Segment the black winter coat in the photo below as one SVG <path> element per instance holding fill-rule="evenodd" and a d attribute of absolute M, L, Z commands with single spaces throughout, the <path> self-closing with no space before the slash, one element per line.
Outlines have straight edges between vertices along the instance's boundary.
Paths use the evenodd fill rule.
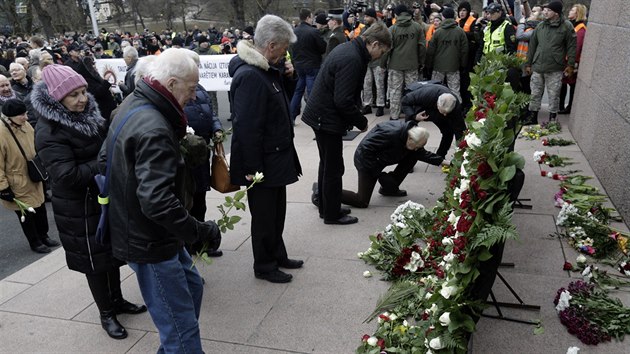
<path fill-rule="evenodd" d="M 395 121 L 387 121 L 378 124 L 365 136 L 356 149 L 354 156 L 354 163 L 357 170 L 378 177 L 385 167 L 397 164 L 411 154 L 415 155 L 418 160 L 434 165 L 439 165 L 444 159 L 442 156 L 429 152 L 423 148 L 415 151 L 406 149 L 406 144 L 408 137 L 408 130 L 417 125 L 415 122 Z"/>
<path fill-rule="evenodd" d="M 51 97 L 44 81 L 36 84 L 31 94 L 32 107 L 39 117 L 35 142 L 38 153 L 51 177 L 52 203 L 55 220 L 61 241 L 65 251 L 68 268 L 83 273 L 90 274 L 106 272 L 123 264 L 113 258 L 110 245 L 98 245 L 95 241 L 95 234 L 100 215 L 100 207 L 97 201 L 98 190 L 93 177 L 98 173 L 96 159 L 105 135 L 107 122 L 101 116 L 94 98 L 90 95 L 84 112 L 74 113 L 67 110 L 62 104 Z"/>
<path fill-rule="evenodd" d="M 321 37 L 319 31 L 305 22 L 301 22 L 294 30 L 297 40 L 291 47 L 291 58 L 296 69 L 307 69 L 320 68 L 322 61 L 322 56 L 326 51 L 327 44 Z"/>
<path fill-rule="evenodd" d="M 30 94 L 33 88 L 33 82 L 31 78 L 27 76 L 27 84 L 25 85 L 16 81 L 12 79 L 10 81 L 12 88 L 16 95 L 18 99 L 22 100 L 25 104 L 27 108 L 28 116 L 28 120 L 32 127 L 35 128 L 37 122 L 36 115 L 32 113 L 32 106 L 30 96 Z"/>
<path fill-rule="evenodd" d="M 361 112 L 361 94 L 364 79 L 371 57 L 367 50 L 363 39 L 359 37 L 352 41 L 341 44 L 330 53 L 324 62 L 315 81 L 313 91 L 309 96 L 302 118 L 304 122 L 316 131 L 332 134 L 343 135 L 350 127 L 354 126 L 362 130 L 367 127 L 368 122 Z"/>
<path fill-rule="evenodd" d="M 99 154 L 99 169 L 105 174 L 107 155 L 107 145 L 114 143 L 111 165 L 112 171 L 109 182 L 109 217 L 112 248 L 114 256 L 119 259 L 136 263 L 157 263 L 174 257 L 183 246 L 184 242 L 193 243 L 199 238 L 199 233 L 203 231 L 198 222 L 187 211 L 182 203 L 185 185 L 185 164 L 180 151 L 179 138 L 175 131 L 185 130 L 185 122 L 177 108 L 160 93 L 143 81 L 139 81 L 134 91 L 124 100 L 111 124 L 106 140 Z M 145 105 L 150 105 L 135 112 L 120 131 L 116 141 L 112 142 L 114 130 L 132 109 Z"/>
<path fill-rule="evenodd" d="M 218 117 L 213 114 L 212 100 L 204 87 L 198 84 L 196 90 L 196 99 L 188 103 L 184 108 L 188 121 L 188 125 L 195 131 L 195 135 L 203 137 L 208 144 L 215 133 L 224 129 Z M 208 159 L 203 164 L 192 169 L 192 173 L 195 181 L 196 192 L 204 192 L 210 190 L 210 160 Z"/>
<path fill-rule="evenodd" d="M 259 185 L 267 187 L 280 187 L 296 182 L 302 173 L 301 167 L 293 141 L 294 137 L 293 125 L 289 112 L 289 101 L 295 86 L 295 80 L 284 76 L 284 66 L 270 66 L 264 56 L 257 51 L 249 41 L 240 41 L 237 47 L 238 55 L 230 61 L 228 70 L 232 79 L 230 91 L 231 113 L 233 124 L 233 132 L 231 146 L 230 174 L 232 183 L 238 185 L 250 185 L 245 176 L 261 171 L 264 175 L 264 181 Z"/>

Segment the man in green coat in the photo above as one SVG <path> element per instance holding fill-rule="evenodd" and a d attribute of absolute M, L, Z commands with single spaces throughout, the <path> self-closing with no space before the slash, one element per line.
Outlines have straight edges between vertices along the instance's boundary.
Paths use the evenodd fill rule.
<path fill-rule="evenodd" d="M 454 19 L 455 13 L 453 9 L 449 7 L 443 7 L 442 15 L 445 19 L 435 33 L 428 46 L 426 62 L 426 66 L 432 70 L 432 79 L 443 82 L 446 76 L 447 85 L 453 92 L 461 103 L 462 100 L 460 94 L 460 68 L 464 69 L 467 63 L 468 57 L 468 41 L 465 32 L 457 24 Z"/>
<path fill-rule="evenodd" d="M 403 89 L 406 85 L 418 81 L 418 72 L 422 67 L 424 63 L 426 53 L 425 36 L 422 26 L 413 20 L 410 12 L 406 5 L 400 4 L 395 9 L 396 23 L 389 29 L 393 39 L 393 45 L 389 55 L 387 64 L 388 70 L 388 95 L 390 99 L 390 119 L 394 120 L 398 119 L 401 112 L 401 101 Z"/>
<path fill-rule="evenodd" d="M 558 110 L 562 76 L 572 76 L 574 70 L 576 51 L 576 35 L 573 25 L 562 15 L 562 3 L 558 1 L 554 1 L 544 6 L 543 12 L 544 20 L 536 28 L 530 39 L 525 72 L 532 75 L 530 84 L 531 90 L 531 100 L 529 106 L 530 116 L 525 124 L 538 124 L 538 112 L 541 106 L 541 101 L 546 85 L 549 98 L 549 121 L 555 121 Z M 567 59 L 565 67 L 565 57 Z"/>

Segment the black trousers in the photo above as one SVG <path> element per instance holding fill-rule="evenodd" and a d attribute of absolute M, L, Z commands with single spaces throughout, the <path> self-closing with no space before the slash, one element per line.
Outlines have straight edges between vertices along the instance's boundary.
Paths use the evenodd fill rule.
<path fill-rule="evenodd" d="M 28 241 L 31 248 L 32 248 L 42 245 L 41 240 L 46 239 L 48 235 L 49 228 L 46 207 L 44 202 L 43 204 L 35 209 L 35 213 L 26 212 L 24 222 L 20 222 L 20 225 Z M 19 219 L 22 215 L 20 211 L 15 211 Z"/>
<path fill-rule="evenodd" d="M 572 104 L 575 92 L 576 84 L 569 84 L 563 83 L 561 87 L 560 100 L 560 109 L 563 110 L 570 111 L 572 106 Z M 568 102 L 565 107 L 565 101 L 567 93 L 568 91 L 569 95 L 569 99 Z"/>
<path fill-rule="evenodd" d="M 282 262 L 288 259 L 287 253 L 283 239 L 283 233 L 286 214 L 286 186 L 276 187 L 265 187 L 257 185 L 247 191 L 248 203 L 252 219 L 251 224 L 251 236 L 254 261 L 254 272 L 269 272 L 278 269 L 278 262 Z"/>
<path fill-rule="evenodd" d="M 418 160 L 418 156 L 412 152 L 406 156 L 400 161 L 392 172 L 387 173 L 380 175 L 379 181 L 383 189 L 390 191 L 394 191 L 398 190 L 400 186 L 408 174 L 411 172 Z"/>
<path fill-rule="evenodd" d="M 378 177 L 375 177 L 371 174 L 366 172 L 358 171 L 358 190 L 356 193 L 348 190 L 342 190 L 341 203 L 349 205 L 354 207 L 361 208 L 367 208 L 369 205 L 373 191 L 377 181 L 378 181 Z"/>
<path fill-rule="evenodd" d="M 100 312 L 113 310 L 113 300 L 122 300 L 122 295 L 120 283 L 120 272 L 119 268 L 116 268 L 107 272 L 94 274 L 86 274 L 87 281 L 96 304 Z"/>
<path fill-rule="evenodd" d="M 341 135 L 329 134 L 315 131 L 316 140 L 319 152 L 320 161 L 318 175 L 318 182 L 319 212 L 325 219 L 329 221 L 337 220 L 340 216 L 342 185 L 342 178 L 345 171 L 343 156 L 343 144 Z"/>
<path fill-rule="evenodd" d="M 439 146 L 435 154 L 445 157 L 449 150 L 453 141 L 454 137 L 454 132 L 447 120 L 450 118 L 445 117 L 440 114 L 440 116 L 436 118 L 430 116 L 429 120 L 433 122 L 438 128 L 442 136 Z"/>

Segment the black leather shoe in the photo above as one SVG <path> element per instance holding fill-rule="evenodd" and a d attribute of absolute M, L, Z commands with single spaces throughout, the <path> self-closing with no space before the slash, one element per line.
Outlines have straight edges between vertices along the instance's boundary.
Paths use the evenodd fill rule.
<path fill-rule="evenodd" d="M 572 113 L 571 112 L 571 110 L 569 109 L 563 109 L 559 111 L 558 114 L 564 115 Z"/>
<path fill-rule="evenodd" d="M 256 278 L 266 280 L 272 283 L 287 283 L 291 281 L 292 279 L 292 275 L 288 274 L 276 269 L 275 271 L 260 273 L 262 272 L 255 272 L 255 276 Z"/>
<path fill-rule="evenodd" d="M 287 260 L 280 262 L 278 262 L 278 266 L 283 268 L 290 269 L 297 269 L 302 267 L 305 261 L 301 260 L 287 259 Z"/>
<path fill-rule="evenodd" d="M 60 246 L 60 243 L 48 237 L 44 238 L 46 239 L 41 240 L 41 241 L 45 246 L 52 247 L 56 247 Z"/>
<path fill-rule="evenodd" d="M 52 252 L 51 251 L 51 249 L 47 246 L 43 244 L 40 244 L 40 245 L 32 247 L 31 248 L 34 252 L 43 254 Z"/>
<path fill-rule="evenodd" d="M 125 328 L 119 323 L 113 310 L 107 311 L 100 311 L 100 318 L 101 324 L 103 328 L 111 338 L 118 339 L 122 339 L 127 338 L 128 334 Z"/>
<path fill-rule="evenodd" d="M 343 205 L 340 209 L 340 217 L 342 217 L 351 213 L 351 209 L 347 207 L 343 207 Z M 324 218 L 323 214 L 319 214 L 320 219 L 321 218 Z"/>
<path fill-rule="evenodd" d="M 370 105 L 363 107 L 362 112 L 363 115 L 371 114 L 372 113 L 372 109 Z"/>
<path fill-rule="evenodd" d="M 375 116 L 379 117 L 384 115 L 384 108 L 382 107 L 377 107 L 377 109 L 375 115 Z"/>
<path fill-rule="evenodd" d="M 223 254 L 222 250 L 218 249 L 214 250 L 210 250 L 206 251 L 206 253 L 209 257 L 218 258 L 216 257 L 221 257 Z"/>
<path fill-rule="evenodd" d="M 324 223 L 327 224 L 346 225 L 353 224 L 358 222 L 358 218 L 352 216 L 346 215 L 345 215 L 335 220 L 324 220 Z"/>
<path fill-rule="evenodd" d="M 147 311 L 147 307 L 144 305 L 137 305 L 129 302 L 121 298 L 113 301 L 114 313 L 117 314 L 139 314 Z"/>
<path fill-rule="evenodd" d="M 379 194 L 380 194 L 384 196 L 398 197 L 402 197 L 407 196 L 407 194 L 406 190 L 396 189 L 398 190 L 389 190 L 383 189 L 382 187 L 380 188 L 379 189 Z"/>

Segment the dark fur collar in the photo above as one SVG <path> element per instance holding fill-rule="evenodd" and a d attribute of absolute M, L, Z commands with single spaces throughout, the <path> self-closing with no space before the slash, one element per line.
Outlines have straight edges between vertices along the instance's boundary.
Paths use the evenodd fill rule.
<path fill-rule="evenodd" d="M 88 93 L 88 102 L 84 111 L 79 113 L 71 112 L 63 106 L 60 102 L 53 99 L 49 94 L 45 82 L 41 81 L 35 85 L 31 94 L 31 101 L 34 111 L 38 114 L 39 118 L 59 123 L 75 130 L 87 136 L 98 136 L 100 131 L 105 124 L 105 120 L 101 115 L 99 108 L 93 96 Z"/>

